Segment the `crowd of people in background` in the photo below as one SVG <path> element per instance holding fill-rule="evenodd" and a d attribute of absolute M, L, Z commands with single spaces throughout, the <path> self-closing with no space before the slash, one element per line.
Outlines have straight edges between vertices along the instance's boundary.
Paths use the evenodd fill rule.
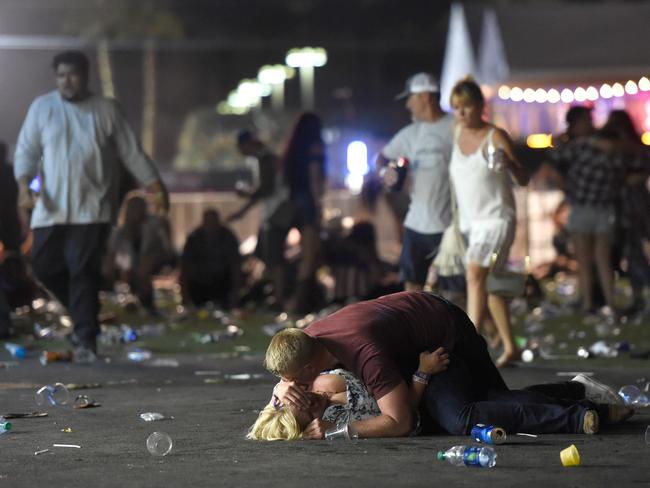
<path fill-rule="evenodd" d="M 397 290 L 422 291 L 447 229 L 456 224 L 462 237 L 462 271 L 453 276 L 438 275 L 437 289 L 466 292 L 466 310 L 477 331 L 488 317 L 495 325 L 503 352 L 496 364 L 505 367 L 520 356 L 513 339 L 507 298 L 490 289 L 488 276 L 505 268 L 515 233 L 516 213 L 512 182 L 525 186 L 530 177 L 507 132 L 484 119 L 485 101 L 479 85 L 471 79 L 460 80 L 451 93 L 452 115 L 441 110 L 439 85 L 432 75 L 420 72 L 409 79 L 402 94 L 413 121 L 397 133 L 382 150 L 376 161 L 377 174 L 366 178 L 354 224 L 349 231 L 323 227 L 323 199 L 327 185 L 327 157 L 320 116 L 310 112 L 301 114 L 279 155 L 252 130 L 242 130 L 235 141 L 241 154 L 258 160 L 259 182 L 253 189 L 236 189 L 244 204 L 230 216 L 207 208 L 198 227 L 190 233 L 178 257 L 172 247 L 168 193 L 152 160 L 142 151 L 117 102 L 88 91 L 89 64 L 82 52 L 64 52 L 52 60 L 57 89 L 36 99 L 29 109 L 16 146 L 13 173 L 7 164 L 5 146 L 0 153 L 2 272 L 0 276 L 0 338 L 11 334 L 9 307 L 32 292 L 21 257 L 21 243 L 29 234 L 31 270 L 42 292 L 52 294 L 68 309 L 75 327 L 72 337 L 80 363 L 96 360 L 100 286 L 111 286 L 117 280 L 126 282 L 146 313 L 159 316 L 154 297 L 153 277 L 166 267 L 177 270 L 184 304 L 199 307 L 209 304 L 230 309 L 243 306 L 247 292 L 246 259 L 257 259 L 265 265 L 263 280 L 272 285 L 262 305 L 303 315 L 327 304 L 317 271 L 326 263 L 335 284 L 331 299 L 341 304 L 375 297 Z M 615 248 L 625 260 L 633 296 L 628 312 L 644 310 L 644 290 L 650 283 L 650 198 L 647 185 L 650 158 L 627 112 L 614 109 L 602 128 L 594 128 L 589 107 L 573 106 L 566 114 L 567 130 L 549 153 L 548 162 L 567 197 L 555 215 L 558 260 L 543 271 L 545 276 L 560 269 L 577 271 L 582 311 L 597 313 L 597 295 L 602 294 L 605 314 L 623 313 L 614 301 Z M 402 248 L 398 266 L 383 262 L 378 255 L 374 219 L 377 200 L 384 195 L 393 210 Z M 228 226 L 261 204 L 261 219 L 254 256 L 243 256 L 237 236 Z M 126 170 L 144 187 L 120 200 L 120 183 Z M 287 253 L 287 238 L 292 228 L 300 233 L 300 251 L 297 258 Z M 31 234 L 21 229 L 18 215 L 31 224 Z M 405 169 L 392 164 L 401 157 L 409 162 Z M 34 192 L 33 179 L 37 177 L 42 187 Z"/>

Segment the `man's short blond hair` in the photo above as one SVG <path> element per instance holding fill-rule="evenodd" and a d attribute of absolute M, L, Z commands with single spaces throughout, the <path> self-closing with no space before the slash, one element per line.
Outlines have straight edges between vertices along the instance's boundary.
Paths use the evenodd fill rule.
<path fill-rule="evenodd" d="M 272 339 L 267 349 L 265 357 L 264 364 L 268 371 L 277 376 L 281 376 L 294 373 L 303 368 L 312 358 L 316 350 L 316 340 L 300 329 L 290 328 L 278 332 Z"/>

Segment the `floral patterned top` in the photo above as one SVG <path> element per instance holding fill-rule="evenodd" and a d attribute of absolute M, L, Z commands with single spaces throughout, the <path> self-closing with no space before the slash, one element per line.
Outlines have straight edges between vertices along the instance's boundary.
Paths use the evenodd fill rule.
<path fill-rule="evenodd" d="M 333 404 L 328 406 L 323 414 L 322 419 L 325 421 L 337 424 L 368 419 L 372 417 L 379 416 L 381 412 L 375 399 L 370 394 L 368 390 L 361 380 L 348 371 L 343 369 L 336 369 L 327 371 L 320 374 L 334 374 L 342 376 L 345 379 L 347 388 L 347 405 Z"/>

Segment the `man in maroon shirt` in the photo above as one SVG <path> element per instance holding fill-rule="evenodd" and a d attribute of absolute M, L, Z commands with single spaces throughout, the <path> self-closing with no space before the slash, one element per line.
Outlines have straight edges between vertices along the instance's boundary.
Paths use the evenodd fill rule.
<path fill-rule="evenodd" d="M 476 423 L 496 424 L 510 432 L 565 433 L 595 433 L 598 428 L 598 406 L 584 399 L 585 390 L 582 384 L 569 382 L 542 389 L 521 391 L 509 390 L 489 356 L 485 342 L 463 311 L 440 297 L 425 292 L 401 292 L 369 301 L 356 303 L 314 323 L 305 330 L 287 329 L 274 336 L 267 350 L 264 366 L 283 380 L 275 389 L 276 402 L 300 409 L 309 409 L 309 399 L 306 392 L 321 371 L 343 366 L 361 379 L 378 402 L 382 415 L 353 423 L 360 437 L 387 437 L 409 435 L 413 425 L 413 414 L 409 404 L 407 381 L 427 382 L 422 410 L 450 434 L 466 435 Z M 416 371 L 420 352 L 437 350 L 440 346 L 449 352 L 450 362 L 447 370 L 432 377 Z M 322 438 L 328 424 L 316 418 L 303 432 L 303 437 Z M 555 397 L 569 399 L 561 400 L 544 395 L 542 391 Z"/>

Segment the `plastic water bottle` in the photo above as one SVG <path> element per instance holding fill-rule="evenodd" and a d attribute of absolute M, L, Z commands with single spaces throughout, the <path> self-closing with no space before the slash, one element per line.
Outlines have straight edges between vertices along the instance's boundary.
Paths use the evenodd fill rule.
<path fill-rule="evenodd" d="M 128 359 L 135 362 L 140 362 L 149 360 L 152 356 L 152 352 L 148 350 L 139 348 L 135 348 L 128 352 L 127 355 Z"/>
<path fill-rule="evenodd" d="M 496 463 L 497 454 L 493 448 L 486 446 L 455 446 L 445 451 L 439 451 L 436 458 L 440 461 L 446 461 L 455 466 L 462 466 L 485 467 L 492 468 Z"/>
<path fill-rule="evenodd" d="M 5 345 L 5 349 L 15 358 L 20 359 L 24 359 L 26 356 L 26 349 L 21 345 L 13 343 L 8 343 L 8 341 Z"/>
<path fill-rule="evenodd" d="M 0 435 L 7 433 L 12 428 L 12 424 L 5 419 L 4 417 L 0 416 Z"/>
<path fill-rule="evenodd" d="M 471 436 L 476 442 L 493 445 L 505 443 L 507 436 L 506 432 L 503 428 L 491 425 L 477 424 L 471 430 Z"/>
<path fill-rule="evenodd" d="M 164 456 L 168 454 L 171 450 L 173 445 L 173 441 L 169 435 L 163 432 L 154 432 L 146 439 L 146 446 L 148 451 L 154 456 Z"/>
<path fill-rule="evenodd" d="M 57 383 L 41 387 L 35 394 L 35 403 L 40 406 L 47 404 L 54 406 L 67 404 L 69 397 L 69 392 L 65 385 L 61 383 Z"/>
<path fill-rule="evenodd" d="M 624 400 L 625 405 L 629 407 L 645 407 L 650 406 L 650 400 L 637 386 L 633 385 L 626 385 L 621 388 L 618 393 L 620 397 Z"/>
<path fill-rule="evenodd" d="M 122 324 L 121 329 L 121 341 L 124 343 L 129 343 L 137 341 L 138 335 L 136 331 L 132 328 L 126 324 Z"/>

